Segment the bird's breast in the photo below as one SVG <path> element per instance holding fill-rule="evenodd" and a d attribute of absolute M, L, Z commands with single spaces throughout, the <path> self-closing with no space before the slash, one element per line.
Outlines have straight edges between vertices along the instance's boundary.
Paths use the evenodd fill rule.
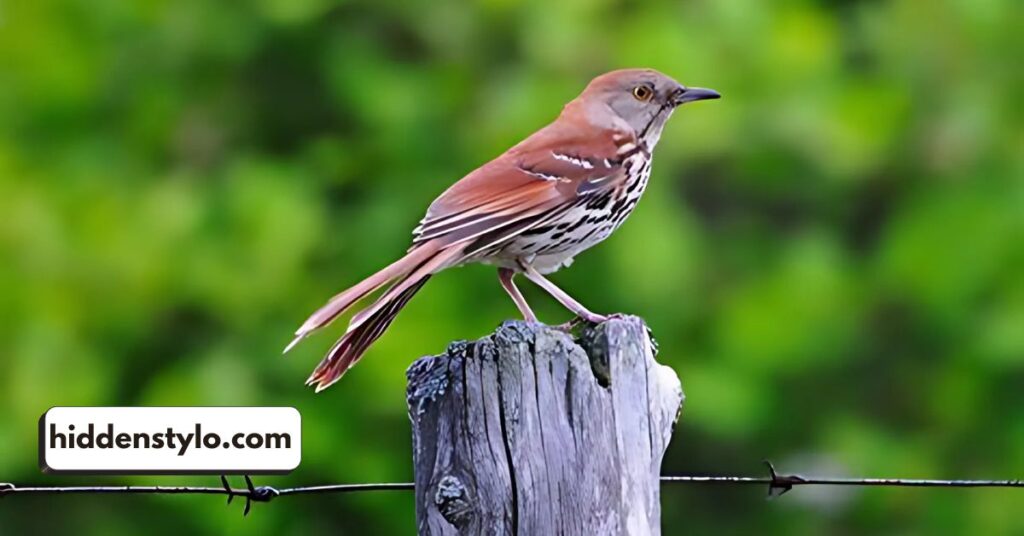
<path fill-rule="evenodd" d="M 481 253 L 480 260 L 505 266 L 519 259 L 524 259 L 542 272 L 551 272 L 572 262 L 574 256 L 604 240 L 618 228 L 632 212 L 646 188 L 650 176 L 651 160 L 642 152 L 638 152 L 622 163 L 627 173 L 625 181 L 615 187 L 594 191 L 578 197 L 567 204 L 552 209 L 548 216 L 539 220 L 537 225 L 504 243 Z"/>

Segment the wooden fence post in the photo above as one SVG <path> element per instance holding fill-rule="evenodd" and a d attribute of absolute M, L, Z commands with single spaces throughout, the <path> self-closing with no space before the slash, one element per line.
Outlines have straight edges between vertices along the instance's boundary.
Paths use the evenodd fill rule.
<path fill-rule="evenodd" d="M 536 323 L 508 322 L 480 341 L 453 343 L 444 355 L 420 358 L 408 369 L 408 407 L 412 423 L 418 532 L 422 535 L 489 534 L 624 534 L 637 535 L 660 534 L 659 478 L 661 461 L 684 397 L 678 377 L 671 369 L 654 362 L 654 346 L 642 319 L 624 316 L 584 330 L 578 341 L 565 332 Z"/>

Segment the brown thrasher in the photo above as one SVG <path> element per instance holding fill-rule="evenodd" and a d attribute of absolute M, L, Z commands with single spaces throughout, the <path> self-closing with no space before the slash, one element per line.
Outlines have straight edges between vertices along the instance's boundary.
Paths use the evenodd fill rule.
<path fill-rule="evenodd" d="M 577 98 L 567 104 L 556 120 L 454 184 L 432 203 L 413 234 L 413 243 L 404 257 L 340 294 L 316 311 L 297 331 L 286 352 L 312 332 L 327 325 L 356 302 L 389 283 L 393 284 L 375 301 L 352 318 L 345 334 L 337 341 L 306 382 L 319 392 L 337 381 L 383 333 L 401 309 L 434 273 L 453 266 L 477 261 L 497 266 L 500 282 L 527 321 L 537 320 L 512 278 L 522 273 L 578 316 L 590 322 L 602 322 L 606 317 L 588 310 L 542 275 L 570 265 L 575 255 L 607 238 L 632 211 L 648 183 L 653 150 L 669 117 L 677 106 L 690 101 L 720 98 L 713 90 L 686 87 L 652 69 L 630 69 L 610 72 L 594 79 Z"/>

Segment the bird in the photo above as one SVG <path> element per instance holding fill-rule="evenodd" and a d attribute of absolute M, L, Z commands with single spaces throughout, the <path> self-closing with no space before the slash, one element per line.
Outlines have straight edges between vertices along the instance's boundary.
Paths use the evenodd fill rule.
<path fill-rule="evenodd" d="M 527 322 L 538 320 L 513 280 L 520 274 L 546 291 L 578 318 L 593 323 L 603 322 L 607 316 L 592 312 L 544 276 L 571 264 L 576 255 L 609 237 L 631 213 L 645 190 L 650 176 L 653 151 L 671 114 L 682 104 L 721 97 L 715 90 L 685 86 L 657 70 L 642 68 L 611 71 L 594 78 L 576 98 L 566 104 L 556 119 L 497 157 L 464 176 L 434 200 L 413 232 L 412 244 L 403 257 L 330 299 L 299 327 L 285 353 L 316 330 L 325 327 L 358 302 L 388 285 L 381 295 L 351 318 L 347 328 L 305 382 L 319 392 L 338 381 L 385 331 L 399 312 L 433 275 L 448 268 L 473 263 L 496 266 L 500 283 Z"/>

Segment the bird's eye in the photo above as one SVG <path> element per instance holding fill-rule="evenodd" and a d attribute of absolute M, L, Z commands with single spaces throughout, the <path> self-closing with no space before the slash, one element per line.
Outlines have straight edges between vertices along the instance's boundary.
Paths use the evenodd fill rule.
<path fill-rule="evenodd" d="M 648 101 L 653 95 L 653 90 L 647 86 L 642 85 L 635 87 L 632 91 L 632 93 L 635 98 L 640 101 Z"/>

